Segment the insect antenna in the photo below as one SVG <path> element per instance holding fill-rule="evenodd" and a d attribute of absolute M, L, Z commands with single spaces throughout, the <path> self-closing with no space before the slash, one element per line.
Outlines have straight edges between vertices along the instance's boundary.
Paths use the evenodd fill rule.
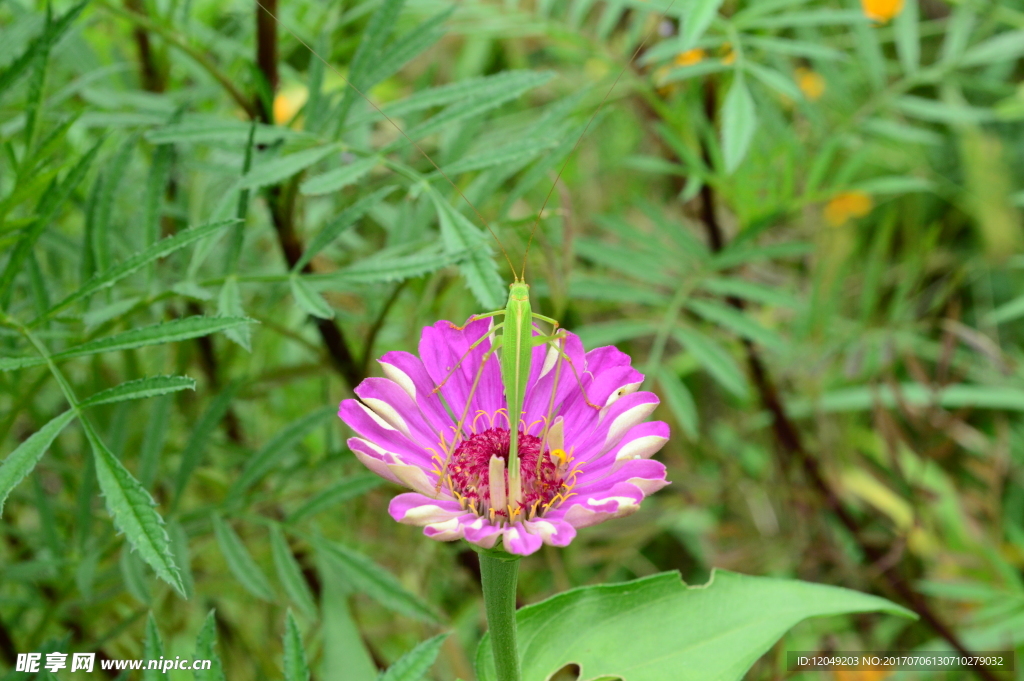
<path fill-rule="evenodd" d="M 621 78 L 654 34 L 677 0 L 672 0 L 658 18 L 653 29 L 647 33 L 625 65 L 620 71 L 590 118 L 563 162 L 533 222 L 524 255 L 521 269 L 522 277 L 524 281 L 528 255 L 530 248 L 544 211 L 555 189 L 560 178 L 594 121 L 600 113 Z"/>
<path fill-rule="evenodd" d="M 279 25 L 301 44 L 368 103 L 438 171 L 472 210 L 481 224 L 485 227 L 497 244 L 510 268 L 516 281 L 520 281 L 521 277 L 516 271 L 508 254 L 497 235 L 475 206 L 464 193 L 421 146 L 409 137 L 405 130 L 401 127 L 332 64 L 284 23 L 259 0 L 255 0 L 256 4 L 265 12 Z"/>

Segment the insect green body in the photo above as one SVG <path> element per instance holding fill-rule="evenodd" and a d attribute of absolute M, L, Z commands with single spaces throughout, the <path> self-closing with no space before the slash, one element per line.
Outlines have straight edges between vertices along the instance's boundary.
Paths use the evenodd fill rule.
<path fill-rule="evenodd" d="M 518 280 L 510 285 L 510 291 L 504 314 L 504 323 L 501 340 L 501 374 L 504 387 L 509 424 L 510 446 L 507 462 L 509 474 L 510 501 L 517 501 L 520 476 L 518 452 L 519 418 L 523 408 L 527 383 L 531 371 L 532 349 L 535 344 L 532 332 L 534 317 L 529 297 L 529 285 Z"/>

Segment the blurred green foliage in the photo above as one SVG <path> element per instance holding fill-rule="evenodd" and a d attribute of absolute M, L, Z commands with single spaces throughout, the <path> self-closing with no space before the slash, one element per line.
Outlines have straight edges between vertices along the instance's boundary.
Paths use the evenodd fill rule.
<path fill-rule="evenodd" d="M 412 649 L 388 679 L 418 678 L 437 656 L 432 679 L 474 678 L 471 661 L 483 629 L 475 555 L 462 545 L 434 543 L 386 516 L 391 490 L 354 461 L 333 411 L 386 349 L 414 350 L 421 326 L 500 306 L 510 274 L 482 219 L 518 268 L 533 222 L 539 223 L 526 269 L 540 311 L 557 317 L 592 346 L 613 343 L 629 352 L 659 395 L 675 436 L 661 455 L 673 483 L 629 518 L 587 529 L 565 550 L 544 549 L 524 562 L 520 595 L 526 604 L 571 587 L 679 569 L 689 583 L 702 583 L 712 567 L 847 586 L 884 595 L 923 614 L 918 622 L 867 615 L 805 622 L 754 666 L 749 679 L 785 678 L 785 650 L 1024 649 L 1024 285 L 1024 88 L 1024 11 L 1014 2 L 767 0 L 546 0 L 496 3 L 375 0 L 360 3 L 97 0 L 81 4 L 5 0 L 0 5 L 0 635 L 2 669 L 21 651 L 97 651 L 101 657 L 220 656 L 215 669 L 196 678 L 367 680 Z"/>

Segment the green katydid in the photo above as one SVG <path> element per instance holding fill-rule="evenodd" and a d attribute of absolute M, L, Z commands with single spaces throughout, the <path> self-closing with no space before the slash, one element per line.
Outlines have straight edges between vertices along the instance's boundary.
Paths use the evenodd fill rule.
<path fill-rule="evenodd" d="M 499 353 L 501 379 L 504 389 L 509 429 L 509 450 L 507 458 L 494 457 L 491 462 L 490 479 L 501 479 L 507 466 L 508 487 L 505 502 L 497 506 L 507 507 L 509 521 L 513 520 L 522 498 L 522 478 L 519 453 L 519 417 L 523 411 L 526 390 L 533 363 L 533 349 L 540 345 L 549 345 L 555 354 L 554 381 L 548 409 L 540 439 L 545 452 L 560 466 L 565 464 L 561 422 L 550 419 L 555 407 L 554 401 L 563 359 L 567 362 L 588 406 L 599 410 L 588 398 L 578 371 L 565 349 L 566 334 L 557 320 L 534 312 L 530 298 L 530 287 L 525 281 L 526 259 L 541 217 L 566 166 L 628 66 L 623 68 L 588 121 L 562 165 L 533 223 L 521 270 L 517 272 L 495 232 L 463 192 L 421 146 L 408 136 L 402 128 L 357 87 L 296 34 L 285 26 L 286 30 L 373 108 L 428 161 L 456 191 L 499 245 L 514 275 L 504 309 L 471 316 L 467 323 L 480 319 L 502 317 L 488 332 L 475 341 L 435 389 L 436 394 L 475 348 L 490 338 L 492 347 L 484 354 L 469 395 L 475 392 L 486 363 L 495 352 Z M 445 447 L 445 460 L 437 484 L 438 492 L 443 483 L 451 456 L 461 437 L 471 401 L 467 400 L 466 409 L 457 423 L 453 441 Z M 551 333 L 534 335 L 535 320 L 551 325 Z M 649 37 L 637 47 L 630 60 L 634 61 Z M 257 0 L 257 4 L 277 22 L 277 17 Z M 541 457 L 537 457 L 537 466 L 540 473 Z"/>

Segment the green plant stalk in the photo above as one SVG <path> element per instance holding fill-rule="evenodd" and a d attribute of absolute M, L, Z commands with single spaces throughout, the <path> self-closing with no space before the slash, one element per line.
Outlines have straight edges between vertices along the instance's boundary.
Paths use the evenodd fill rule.
<path fill-rule="evenodd" d="M 516 635 L 516 594 L 518 573 L 520 558 L 507 553 L 494 551 L 478 551 L 485 608 L 497 677 L 497 681 L 520 681 L 520 669 Z"/>

